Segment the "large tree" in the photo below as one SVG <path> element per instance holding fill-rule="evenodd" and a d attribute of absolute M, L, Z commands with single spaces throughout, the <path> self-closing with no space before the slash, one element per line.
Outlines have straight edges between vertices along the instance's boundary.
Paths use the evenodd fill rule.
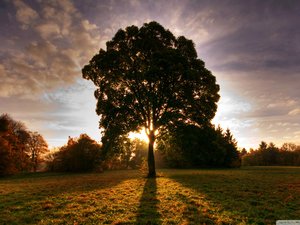
<path fill-rule="evenodd" d="M 182 36 L 177 38 L 169 31 L 156 22 L 145 23 L 141 28 L 130 26 L 124 30 L 120 29 L 111 40 L 106 43 L 106 50 L 101 49 L 82 70 L 84 78 L 92 81 L 98 87 L 94 94 L 98 102 L 95 110 L 100 117 L 100 127 L 103 133 L 102 141 L 105 149 L 110 150 L 119 137 L 131 131 L 137 131 L 141 129 L 145 129 L 149 139 L 148 160 L 149 177 L 156 176 L 153 148 L 157 133 L 161 129 L 167 129 L 178 122 L 196 125 L 200 127 L 210 122 L 214 116 L 217 108 L 219 86 L 216 84 L 216 80 L 210 71 L 206 69 L 203 61 L 197 58 L 194 43 Z"/>

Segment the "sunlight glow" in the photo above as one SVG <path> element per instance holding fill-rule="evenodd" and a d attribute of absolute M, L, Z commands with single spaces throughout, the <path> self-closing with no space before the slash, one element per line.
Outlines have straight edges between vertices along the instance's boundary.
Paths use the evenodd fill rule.
<path fill-rule="evenodd" d="M 238 147 L 242 148 L 244 147 L 248 149 L 255 146 L 259 141 L 253 139 L 254 134 L 254 130 L 250 129 L 253 125 L 254 121 L 247 119 L 241 119 L 241 117 L 252 110 L 252 106 L 247 99 L 245 99 L 237 94 L 230 91 L 223 90 L 221 93 L 221 98 L 218 104 L 218 109 L 215 118 L 211 121 L 216 126 L 220 125 L 224 130 L 229 128 L 238 143 Z M 244 138 L 246 136 L 249 138 Z"/>
<path fill-rule="evenodd" d="M 147 135 L 144 129 L 143 129 L 138 132 L 130 132 L 128 136 L 131 140 L 136 139 L 136 138 L 147 143 L 149 143 L 149 140 Z"/>

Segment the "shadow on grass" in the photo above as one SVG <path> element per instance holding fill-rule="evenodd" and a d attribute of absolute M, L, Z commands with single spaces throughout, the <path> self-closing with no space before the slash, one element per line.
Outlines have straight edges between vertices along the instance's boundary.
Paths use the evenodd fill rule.
<path fill-rule="evenodd" d="M 216 224 L 214 220 L 211 215 L 207 213 L 203 213 L 201 209 L 202 209 L 194 200 L 189 198 L 183 194 L 178 194 L 177 197 L 180 201 L 181 202 L 185 204 L 185 210 L 182 212 L 184 220 L 189 224 L 199 224 L 212 225 Z"/>
<path fill-rule="evenodd" d="M 155 224 L 157 225 L 161 224 L 161 216 L 159 212 L 158 211 L 158 207 L 159 201 L 157 198 L 157 189 L 156 178 L 148 178 L 145 183 L 141 199 L 140 200 L 140 204 L 138 210 L 136 221 L 136 224 L 151 225 Z"/>
<path fill-rule="evenodd" d="M 214 206 L 219 208 L 220 212 L 226 212 L 237 224 L 243 218 L 247 220 L 243 222 L 251 224 L 273 224 L 280 219 L 297 219 L 297 211 L 299 214 L 299 207 L 300 199 L 295 191 L 286 189 L 278 184 L 280 180 L 282 183 L 282 174 L 285 171 L 279 171 L 280 173 L 276 174 L 276 171 L 256 171 L 256 173 L 252 173 L 252 171 L 244 171 L 248 173 L 240 171 L 233 172 L 224 170 L 220 170 L 219 172 L 213 173 L 208 172 L 194 173 L 187 172 L 180 174 L 170 174 L 169 177 L 170 178 L 186 187 L 194 190 L 200 194 L 204 194 L 209 202 L 213 203 Z M 195 208 L 190 211 L 197 213 Z M 289 200 L 287 196 L 292 196 Z M 285 182 L 289 182 L 287 178 Z M 186 200 L 182 199 L 183 203 Z M 193 220 L 197 217 L 192 217 Z"/>

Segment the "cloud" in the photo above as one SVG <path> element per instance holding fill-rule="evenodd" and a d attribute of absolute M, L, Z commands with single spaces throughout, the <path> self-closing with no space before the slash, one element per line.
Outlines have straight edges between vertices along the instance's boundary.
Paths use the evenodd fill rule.
<path fill-rule="evenodd" d="M 6 72 L 5 68 L 1 63 L 0 65 L 0 75 L 1 77 L 5 77 L 6 76 Z"/>
<path fill-rule="evenodd" d="M 61 33 L 60 28 L 57 23 L 43 23 L 45 24 L 41 24 L 36 27 L 36 30 L 40 33 L 41 37 L 42 37 L 47 40 L 48 38 L 53 37 L 59 37 L 60 33 Z"/>
<path fill-rule="evenodd" d="M 96 101 L 93 95 L 94 89 L 93 85 L 89 81 L 83 80 L 78 80 L 74 85 L 67 88 L 60 88 L 57 92 L 50 93 L 44 96 L 44 101 L 51 105 L 52 102 L 57 106 L 48 112 L 48 117 L 41 120 L 44 124 L 45 133 L 52 138 L 59 135 L 61 138 L 61 140 L 64 139 L 64 143 L 66 142 L 68 136 L 77 137 L 82 133 L 86 133 L 96 140 L 100 141 L 100 132 L 98 128 L 98 121 L 99 119 L 95 112 Z M 59 145 L 62 141 L 59 144 L 53 142 L 52 145 Z M 51 130 L 54 134 L 49 133 Z"/>
<path fill-rule="evenodd" d="M 263 140 L 272 142 L 271 137 L 280 143 L 284 133 L 291 138 L 295 137 L 293 133 L 299 131 L 299 87 L 300 80 L 299 45 L 300 30 L 295 29 L 300 19 L 300 4 L 293 1 L 275 4 L 271 1 L 262 2 L 258 0 L 244 2 L 228 1 L 188 1 L 174 0 L 171 5 L 168 1 L 116 1 L 106 0 L 102 1 L 56 0 L 49 1 L 31 0 L 17 0 L 12 3 L 6 0 L 7 13 L 1 14 L 0 39 L 3 44 L 0 48 L 0 94 L 1 108 L 17 110 L 20 102 L 30 105 L 24 108 L 23 118 L 38 118 L 31 121 L 36 127 L 40 126 L 52 130 L 54 136 L 48 135 L 47 138 L 58 140 L 57 133 L 61 136 L 75 135 L 69 131 L 79 129 L 71 124 L 81 121 L 82 115 L 87 115 L 82 106 L 85 99 L 81 99 L 83 90 L 79 88 L 69 88 L 81 78 L 81 69 L 98 51 L 100 47 L 105 48 L 105 42 L 111 39 L 117 30 L 133 24 L 139 26 L 154 19 L 177 36 L 182 35 L 194 41 L 199 57 L 205 61 L 207 67 L 216 76 L 221 88 L 221 96 L 216 121 L 231 129 L 241 145 L 252 146 Z M 15 102 L 16 108 L 9 104 L 5 100 Z M 94 115 L 94 105 L 88 109 Z M 81 123 L 80 126 L 90 126 L 91 123 Z M 30 107 L 39 112 L 35 114 L 30 111 Z M 38 106 L 47 108 L 47 111 L 40 110 Z M 40 104 L 41 97 L 47 104 Z M 92 123 L 97 125 L 97 117 Z M 55 108 L 48 109 L 48 104 Z M 74 100 L 80 98 L 79 103 Z"/>
<path fill-rule="evenodd" d="M 82 21 L 82 26 L 83 24 L 84 29 L 88 31 L 97 29 L 99 27 L 95 24 L 93 24 L 89 22 L 89 21 L 85 19 L 85 20 Z"/>
<path fill-rule="evenodd" d="M 20 0 L 14 0 L 13 3 L 15 6 L 17 10 L 16 13 L 16 18 L 21 24 L 22 29 L 27 29 L 31 23 L 37 19 L 39 17 L 37 12 L 29 6 L 22 1 Z"/>
<path fill-rule="evenodd" d="M 284 99 L 280 99 L 276 102 L 271 103 L 267 105 L 267 108 L 276 108 L 280 107 L 280 108 L 284 107 L 288 107 L 293 106 L 298 103 L 296 102 L 298 101 L 292 100 L 294 99 L 285 98 Z"/>
<path fill-rule="evenodd" d="M 22 121 L 25 123 L 29 130 L 37 131 L 43 135 L 52 147 L 55 146 L 61 146 L 67 142 L 68 136 L 77 137 L 82 133 L 86 133 L 96 140 L 100 140 L 100 133 L 98 127 L 98 121 L 99 119 L 95 112 L 96 101 L 93 95 L 94 88 L 91 82 L 82 79 L 78 79 L 73 86 L 59 88 L 59 89 L 54 92 L 45 93 L 37 98 L 28 98 L 24 99 L 16 98 L 0 98 L 1 109 L 10 114 L 14 119 Z"/>
<path fill-rule="evenodd" d="M 39 14 L 28 5 L 18 0 L 13 2 L 17 10 L 16 19 L 21 26 L 26 25 L 27 26 L 34 21 L 34 25 L 29 29 L 26 30 L 26 40 L 19 39 L 18 43 L 19 47 L 4 51 L 5 58 L 0 58 L 1 68 L 1 86 L 0 97 L 8 96 L 20 95 L 29 97 L 30 95 L 37 96 L 36 94 L 51 91 L 59 87 L 73 84 L 77 78 L 81 77 L 81 69 L 99 49 L 100 41 L 100 37 L 98 27 L 82 16 L 71 1 L 66 0 L 42 1 L 35 2 L 35 6 L 40 8 Z"/>
<path fill-rule="evenodd" d="M 0 77 L 2 82 L 0 84 L 0 96 L 5 97 L 10 96 L 14 91 L 16 87 L 14 84 L 14 80 L 11 78 L 7 77 L 7 73 L 5 68 L 4 65 L 0 64 Z M 3 86 L 3 82 L 5 79 L 5 87 Z"/>
<path fill-rule="evenodd" d="M 291 110 L 288 114 L 288 115 L 293 116 L 295 116 L 300 115 L 300 108 L 298 108 Z"/>

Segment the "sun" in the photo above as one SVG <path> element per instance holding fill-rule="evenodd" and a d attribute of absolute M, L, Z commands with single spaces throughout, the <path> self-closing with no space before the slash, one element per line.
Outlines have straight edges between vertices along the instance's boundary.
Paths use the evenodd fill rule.
<path fill-rule="evenodd" d="M 147 143 L 149 143 L 149 140 L 147 135 L 144 129 L 143 129 L 138 132 L 130 132 L 128 137 L 132 140 L 137 138 L 138 139 Z"/>

